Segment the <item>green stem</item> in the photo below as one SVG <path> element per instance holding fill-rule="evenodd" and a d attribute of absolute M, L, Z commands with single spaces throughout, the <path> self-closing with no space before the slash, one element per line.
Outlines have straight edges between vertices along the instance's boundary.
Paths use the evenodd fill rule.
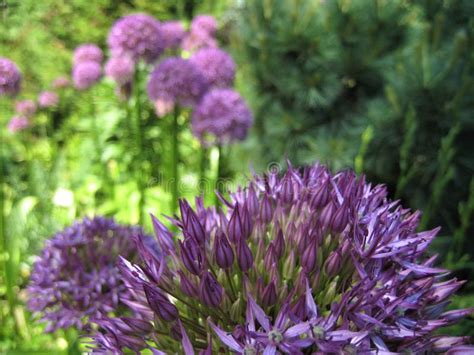
<path fill-rule="evenodd" d="M 200 154 L 199 171 L 199 183 L 198 181 L 199 187 L 198 185 L 199 194 L 204 194 L 206 189 L 206 170 L 208 153 L 208 149 L 202 145 L 201 146 Z"/>
<path fill-rule="evenodd" d="M 221 193 L 223 192 L 222 185 L 224 182 L 224 171 L 225 173 L 224 162 L 223 149 L 221 145 L 218 145 L 218 152 L 217 171 L 215 185 L 216 192 L 217 191 Z M 215 199 L 216 206 L 220 206 L 221 202 L 217 194 L 215 195 L 216 201 Z"/>
<path fill-rule="evenodd" d="M 139 194 L 138 212 L 139 214 L 139 224 L 142 225 L 145 218 L 144 213 L 146 202 L 146 187 L 143 179 L 146 175 L 144 171 L 142 171 L 143 165 L 141 163 L 144 152 L 143 141 L 143 136 L 144 132 L 142 124 L 142 115 L 143 117 L 142 108 L 141 85 L 141 75 L 139 66 L 138 64 L 135 74 L 135 79 L 133 87 L 135 99 L 135 118 L 136 140 L 138 148 L 138 156 L 134 159 L 136 163 L 135 171 Z"/>
<path fill-rule="evenodd" d="M 179 108 L 176 104 L 173 113 L 173 118 L 171 130 L 172 138 L 172 169 L 171 190 L 172 194 L 171 209 L 172 214 L 176 212 L 178 208 L 179 190 L 178 192 L 179 182 L 179 162 L 180 158 L 179 153 L 179 124 L 178 120 L 180 112 Z"/>

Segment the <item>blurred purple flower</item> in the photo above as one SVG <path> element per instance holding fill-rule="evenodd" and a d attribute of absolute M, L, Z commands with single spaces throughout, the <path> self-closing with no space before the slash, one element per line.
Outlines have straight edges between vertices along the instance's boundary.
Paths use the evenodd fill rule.
<path fill-rule="evenodd" d="M 210 36 L 214 36 L 216 34 L 217 28 L 217 23 L 216 19 L 212 16 L 208 15 L 197 15 L 192 21 L 190 27 L 191 31 L 203 31 L 210 35 Z"/>
<path fill-rule="evenodd" d="M 159 111 L 157 106 L 157 113 L 161 116 L 166 113 L 174 107 L 174 105 L 191 106 L 198 102 L 208 87 L 206 80 L 197 68 L 188 60 L 177 57 L 170 57 L 159 63 L 150 76 L 147 87 L 148 95 L 151 101 L 158 105 L 162 105 L 163 111 Z"/>
<path fill-rule="evenodd" d="M 14 96 L 19 93 L 22 78 L 19 70 L 15 63 L 8 59 L 0 57 L 0 96 L 6 95 L 10 96 Z"/>
<path fill-rule="evenodd" d="M 73 64 L 74 66 L 84 62 L 96 62 L 99 64 L 101 64 L 103 60 L 103 53 L 101 49 L 97 45 L 88 43 L 79 46 L 74 50 L 73 59 Z"/>
<path fill-rule="evenodd" d="M 32 100 L 26 99 L 28 100 L 25 100 L 19 101 L 15 103 L 15 112 L 21 116 L 28 117 L 29 117 L 33 116 L 36 112 L 37 107 L 35 102 Z"/>
<path fill-rule="evenodd" d="M 135 63 L 127 56 L 121 56 L 119 57 L 113 57 L 109 59 L 105 65 L 105 74 L 109 77 L 113 79 L 116 83 L 120 85 L 124 85 L 132 81 L 133 79 L 135 68 Z"/>
<path fill-rule="evenodd" d="M 163 36 L 161 32 L 159 21 L 149 15 L 141 14 L 132 14 L 121 18 L 115 22 L 108 35 L 108 43 L 112 56 L 118 57 L 126 55 L 135 61 L 142 59 L 150 63 L 155 61 L 164 49 Z"/>
<path fill-rule="evenodd" d="M 29 127 L 30 123 L 27 117 L 19 115 L 12 117 L 10 121 L 9 122 L 7 127 L 10 132 L 13 133 L 23 130 Z"/>
<path fill-rule="evenodd" d="M 188 32 L 182 42 L 182 48 L 187 51 L 192 52 L 202 48 L 217 48 L 218 46 L 216 39 L 207 32 L 203 30 L 197 30 Z"/>
<path fill-rule="evenodd" d="M 58 233 L 51 239 L 47 241 L 41 255 L 34 264 L 28 289 L 29 297 L 28 306 L 30 310 L 41 316 L 42 320 L 48 323 L 46 331 L 54 331 L 60 328 L 66 328 L 74 326 L 85 331 L 89 330 L 88 319 L 112 312 L 119 313 L 119 296 L 125 293 L 126 288 L 121 279 L 116 263 L 118 256 L 121 255 L 132 260 L 136 258 L 136 250 L 132 238 L 143 233 L 140 227 L 124 226 L 116 224 L 113 220 L 100 217 L 96 217 L 92 219 L 87 218 Z"/>
<path fill-rule="evenodd" d="M 96 62 L 83 62 L 73 67 L 72 76 L 75 87 L 80 90 L 85 90 L 91 87 L 101 79 L 102 75 L 102 70 L 100 65 Z"/>
<path fill-rule="evenodd" d="M 68 77 L 66 76 L 60 76 L 53 80 L 52 87 L 55 89 L 62 89 L 67 87 L 70 85 L 70 81 Z"/>
<path fill-rule="evenodd" d="M 474 308 L 445 311 L 450 298 L 463 284 L 455 279 L 446 280 L 447 270 L 434 267 L 436 257 L 429 257 L 427 250 L 439 229 L 417 232 L 420 213 L 411 211 L 388 199 L 386 188 L 380 185 L 373 186 L 349 171 L 332 174 L 323 166 L 317 165 L 299 171 L 289 166 L 284 174 L 274 171 L 262 176 L 255 175 L 246 187 L 230 193 L 229 199 L 219 196 L 225 208 L 204 207 L 203 198 L 197 198 L 194 210 L 186 200 L 180 200 L 180 215 L 170 219 L 177 233 L 173 233 L 154 217 L 152 219 L 160 252 L 156 253 L 137 238 L 137 245 L 142 261 L 137 265 L 122 259 L 121 268 L 123 279 L 136 294 L 131 300 L 127 295 L 123 300 L 130 308 L 139 327 L 122 327 L 120 318 L 106 318 L 97 323 L 103 330 L 94 337 L 101 350 L 119 352 L 127 348 L 137 351 L 147 348 L 158 354 L 171 353 L 200 354 L 221 353 L 223 348 L 242 354 L 370 354 L 413 353 L 418 354 L 442 352 L 457 354 L 473 352 L 466 337 L 448 337 L 440 335 L 443 327 L 451 325 L 474 312 Z M 149 327 L 140 324 L 144 320 Z"/>
<path fill-rule="evenodd" d="M 215 89 L 208 92 L 194 110 L 192 117 L 192 128 L 193 134 L 203 142 L 209 141 L 209 135 L 213 136 L 211 140 L 221 144 L 228 143 L 237 140 L 243 140 L 247 135 L 248 130 L 251 126 L 253 120 L 251 112 L 242 98 L 237 92 L 231 89 Z"/>
<path fill-rule="evenodd" d="M 205 48 L 197 51 L 190 57 L 190 61 L 198 68 L 212 87 L 229 87 L 233 85 L 235 74 L 235 63 L 228 53 L 218 48 Z"/>
<path fill-rule="evenodd" d="M 180 47 L 181 42 L 186 35 L 186 32 L 181 22 L 177 21 L 168 21 L 161 24 L 161 31 L 163 38 L 164 48 L 168 48 L 173 49 Z"/>
<path fill-rule="evenodd" d="M 58 105 L 59 101 L 59 97 L 56 92 L 48 91 L 44 91 L 39 94 L 38 99 L 39 106 L 43 108 L 50 108 L 55 107 Z"/>

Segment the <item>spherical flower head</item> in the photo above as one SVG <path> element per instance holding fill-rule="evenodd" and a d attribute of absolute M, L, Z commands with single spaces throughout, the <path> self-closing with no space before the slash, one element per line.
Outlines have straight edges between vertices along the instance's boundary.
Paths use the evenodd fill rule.
<path fill-rule="evenodd" d="M 132 81 L 134 73 L 135 67 L 135 63 L 127 56 L 121 56 L 119 57 L 113 57 L 108 60 L 105 66 L 105 74 L 109 77 L 113 79 L 116 83 L 120 85 L 124 85 Z"/>
<path fill-rule="evenodd" d="M 199 69 L 209 83 L 211 87 L 229 87 L 233 85 L 235 74 L 235 63 L 228 53 L 218 48 L 205 48 L 197 51 L 188 59 Z"/>
<path fill-rule="evenodd" d="M 72 76 L 75 87 L 80 90 L 85 90 L 91 87 L 101 79 L 102 75 L 102 70 L 100 64 L 96 62 L 84 62 L 77 65 L 73 67 Z"/>
<path fill-rule="evenodd" d="M 182 42 L 182 48 L 187 51 L 192 52 L 202 48 L 217 48 L 218 44 L 215 38 L 206 31 L 197 29 L 189 32 L 185 37 Z"/>
<path fill-rule="evenodd" d="M 134 14 L 123 17 L 116 22 L 111 29 L 108 36 L 108 45 L 113 56 L 121 56 L 126 55 L 135 61 L 142 59 L 150 63 L 156 60 L 162 52 L 164 48 L 163 37 L 160 29 L 160 25 L 159 21 L 152 17 L 144 14 Z"/>
<path fill-rule="evenodd" d="M 201 198 L 197 199 L 194 210 L 187 201 L 180 201 L 180 216 L 173 219 L 175 234 L 154 217 L 153 222 L 161 255 L 155 258 L 146 248 L 140 248 L 141 264 L 122 264 L 123 277 L 138 291 L 143 289 L 148 297 L 127 302 L 151 328 L 136 330 L 113 328 L 113 333 L 104 333 L 107 339 L 117 339 L 114 347 L 149 347 L 157 339 L 157 353 L 219 353 L 222 349 L 241 354 L 297 354 L 433 353 L 457 350 L 474 350 L 465 345 L 466 337 L 440 336 L 441 328 L 452 324 L 474 311 L 470 309 L 445 311 L 449 298 L 463 283 L 455 279 L 445 280 L 448 271 L 434 266 L 435 259 L 426 251 L 439 229 L 417 232 L 420 214 L 401 207 L 398 203 L 388 200 L 385 186 L 367 184 L 364 179 L 349 171 L 332 174 L 324 166 L 317 165 L 297 171 L 290 166 L 284 174 L 274 171 L 262 176 L 255 176 L 245 188 L 240 188 L 227 199 L 220 196 L 224 209 L 205 208 Z M 106 349 L 108 342 L 99 341 Z"/>
<path fill-rule="evenodd" d="M 26 117 L 29 117 L 33 116 L 36 112 L 37 107 L 35 102 L 32 100 L 27 99 L 29 100 L 22 100 L 15 103 L 15 111 L 18 115 Z"/>
<path fill-rule="evenodd" d="M 163 39 L 164 48 L 168 49 L 173 49 L 178 48 L 181 42 L 186 35 L 186 32 L 181 22 L 177 21 L 169 21 L 161 23 L 161 31 Z"/>
<path fill-rule="evenodd" d="M 52 108 L 57 106 L 59 102 L 59 97 L 57 93 L 50 91 L 44 91 L 39 94 L 38 99 L 39 106 L 43 108 Z"/>
<path fill-rule="evenodd" d="M 252 114 L 240 94 L 231 89 L 213 89 L 206 94 L 194 110 L 192 117 L 192 130 L 194 135 L 204 142 L 211 140 L 219 144 L 229 143 L 238 140 L 244 140 L 253 121 Z"/>
<path fill-rule="evenodd" d="M 29 127 L 30 123 L 27 117 L 21 115 L 17 115 L 13 117 L 10 120 L 7 127 L 10 132 L 13 133 L 23 130 Z"/>
<path fill-rule="evenodd" d="M 94 44 L 86 43 L 88 44 L 83 44 L 76 48 L 73 55 L 73 65 L 77 65 L 80 63 L 93 61 L 92 62 L 102 63 L 103 59 L 103 52 L 99 47 Z"/>
<path fill-rule="evenodd" d="M 153 71 L 150 76 L 147 87 L 148 95 L 151 101 L 155 103 L 160 102 L 164 103 L 171 108 L 175 105 L 186 106 L 191 106 L 198 102 L 207 89 L 208 85 L 204 77 L 198 69 L 188 60 L 177 57 L 171 57 L 161 61 Z"/>
<path fill-rule="evenodd" d="M 88 318 L 113 311 L 119 312 L 118 305 L 119 296 L 127 289 L 121 280 L 116 264 L 119 254 L 132 260 L 136 257 L 133 237 L 144 233 L 139 227 L 119 225 L 112 220 L 100 217 L 90 219 L 86 218 L 78 222 L 58 233 L 51 239 L 47 241 L 41 255 L 34 264 L 28 289 L 29 297 L 28 306 L 30 310 L 40 315 L 42 320 L 47 322 L 47 331 L 54 331 L 60 328 L 68 328 L 72 326 L 88 331 Z"/>
<path fill-rule="evenodd" d="M 16 64 L 9 60 L 10 59 L 0 57 L 0 96 L 15 96 L 20 91 L 21 79 L 22 79 L 21 74 Z"/>
<path fill-rule="evenodd" d="M 211 36 L 215 36 L 217 29 L 217 23 L 216 19 L 212 16 L 208 15 L 198 15 L 192 20 L 191 25 L 190 27 L 191 31 L 203 31 L 207 33 Z"/>
<path fill-rule="evenodd" d="M 68 77 L 64 76 L 60 76 L 53 80 L 52 87 L 55 89 L 63 89 L 69 86 L 70 85 L 70 81 Z"/>

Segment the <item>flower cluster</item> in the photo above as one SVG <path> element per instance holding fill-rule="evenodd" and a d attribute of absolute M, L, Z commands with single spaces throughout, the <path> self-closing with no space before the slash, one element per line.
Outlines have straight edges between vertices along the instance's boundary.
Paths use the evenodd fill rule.
<path fill-rule="evenodd" d="M 212 140 L 220 144 L 228 143 L 237 140 L 241 140 L 245 139 L 248 130 L 251 126 L 253 121 L 252 115 L 245 102 L 237 92 L 231 89 L 215 89 L 208 92 L 197 106 L 193 112 L 192 119 L 192 128 L 193 134 L 203 142 L 207 141 L 211 134 Z"/>
<path fill-rule="evenodd" d="M 0 96 L 6 95 L 11 96 L 17 95 L 20 90 L 21 80 L 22 79 L 21 74 L 18 68 L 15 63 L 8 59 L 0 57 Z"/>
<path fill-rule="evenodd" d="M 108 45 L 113 57 L 119 57 L 125 55 L 136 61 L 142 59 L 150 63 L 156 60 L 163 50 L 164 46 L 159 21 L 152 17 L 144 14 L 133 14 L 121 18 L 112 27 L 108 36 Z"/>
<path fill-rule="evenodd" d="M 16 115 L 11 118 L 7 126 L 7 128 L 11 133 L 15 133 L 19 131 L 23 130 L 29 127 L 30 123 L 29 119 L 25 116 L 21 115 Z"/>
<path fill-rule="evenodd" d="M 37 107 L 35 102 L 32 100 L 26 99 L 28 100 L 22 100 L 15 103 L 15 110 L 17 114 L 27 117 L 29 117 L 33 116 L 36 112 Z"/>
<path fill-rule="evenodd" d="M 199 70 L 188 60 L 177 57 L 169 57 L 158 64 L 151 74 L 148 82 L 147 89 L 150 100 L 154 102 L 156 106 L 158 114 L 162 116 L 167 113 L 176 105 L 187 106 L 191 106 L 197 103 L 205 92 L 207 91 L 208 85 L 206 80 Z"/>
<path fill-rule="evenodd" d="M 38 101 L 39 106 L 43 108 L 50 108 L 55 107 L 58 105 L 59 101 L 59 97 L 57 93 L 50 91 L 44 91 L 39 94 Z"/>
<path fill-rule="evenodd" d="M 175 49 L 179 47 L 183 39 L 186 35 L 186 31 L 180 21 L 168 21 L 161 24 L 161 31 L 163 39 L 164 48 L 169 49 Z"/>
<path fill-rule="evenodd" d="M 103 60 L 103 53 L 101 49 L 97 46 L 93 44 L 88 43 L 79 46 L 75 50 L 73 56 L 73 65 L 77 65 L 84 62 L 89 62 L 89 61 L 101 63 Z"/>
<path fill-rule="evenodd" d="M 118 300 L 120 295 L 125 292 L 125 286 L 122 282 L 115 260 L 121 255 L 133 261 L 137 256 L 132 238 L 143 233 L 140 227 L 135 227 L 118 225 L 112 220 L 99 217 L 91 219 L 85 219 L 60 232 L 47 242 L 41 255 L 34 265 L 28 290 L 29 294 L 29 301 L 28 306 L 30 310 L 41 315 L 43 321 L 48 323 L 46 330 L 51 331 L 72 326 L 88 331 L 88 319 L 103 313 L 118 312 Z M 145 240 L 153 240 L 145 236 Z"/>
<path fill-rule="evenodd" d="M 133 79 L 134 72 L 135 68 L 135 63 L 128 56 L 124 55 L 119 57 L 113 57 L 108 60 L 105 66 L 105 74 L 116 82 L 120 86 L 130 83 Z"/>
<path fill-rule="evenodd" d="M 196 210 L 185 201 L 180 201 L 180 218 L 171 219 L 179 232 L 175 235 L 156 219 L 152 219 L 161 253 L 155 253 L 137 239 L 137 244 L 142 262 L 140 266 L 123 259 L 120 265 L 123 277 L 135 293 L 134 299 L 122 299 L 137 315 L 130 318 L 102 318 L 96 322 L 103 328 L 95 337 L 98 348 L 120 354 L 127 348 L 137 351 L 147 348 L 156 354 L 175 353 L 191 354 L 196 350 L 207 354 L 231 351 L 243 354 L 308 354 L 313 353 L 350 354 L 391 353 L 472 352 L 474 348 L 464 345 L 466 338 L 439 335 L 440 328 L 450 325 L 474 311 L 470 309 L 445 311 L 451 297 L 464 283 L 455 279 L 446 279 L 447 271 L 435 266 L 436 256 L 429 256 L 427 249 L 439 229 L 417 232 L 420 213 L 411 211 L 388 199 L 385 187 L 371 185 L 347 171 L 332 175 L 325 167 L 317 165 L 300 171 L 291 168 L 281 177 L 276 171 L 253 179 L 245 189 L 239 189 L 227 200 L 221 197 L 225 210 L 204 207 L 201 199 L 196 200 Z"/>
<path fill-rule="evenodd" d="M 224 51 L 218 48 L 205 48 L 197 51 L 190 57 L 190 61 L 199 69 L 210 85 L 212 87 L 229 87 L 233 85 L 235 74 L 235 64 L 231 56 Z"/>

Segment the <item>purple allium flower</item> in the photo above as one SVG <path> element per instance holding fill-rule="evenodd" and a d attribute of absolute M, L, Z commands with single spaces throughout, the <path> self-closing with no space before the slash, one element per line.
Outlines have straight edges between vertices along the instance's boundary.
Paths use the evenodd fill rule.
<path fill-rule="evenodd" d="M 206 142 L 209 135 L 219 144 L 245 139 L 249 128 L 251 127 L 253 119 L 250 111 L 242 97 L 235 91 L 231 89 L 215 89 L 208 92 L 194 110 L 192 117 L 192 130 L 194 135 L 199 138 L 202 142 Z"/>
<path fill-rule="evenodd" d="M 113 79 L 116 83 L 120 85 L 124 85 L 132 81 L 134 73 L 135 67 L 135 63 L 127 56 L 121 56 L 119 57 L 113 57 L 108 60 L 106 64 L 104 69 L 107 76 Z"/>
<path fill-rule="evenodd" d="M 217 23 L 216 19 L 212 16 L 208 15 L 198 15 L 192 20 L 191 25 L 190 27 L 191 31 L 203 31 L 207 33 L 211 36 L 215 36 L 217 29 Z"/>
<path fill-rule="evenodd" d="M 0 96 L 6 95 L 11 96 L 15 96 L 20 91 L 21 79 L 22 79 L 21 74 L 16 64 L 9 60 L 10 59 L 0 57 Z"/>
<path fill-rule="evenodd" d="M 164 48 L 169 48 L 174 49 L 178 47 L 183 39 L 186 35 L 186 32 L 181 22 L 177 21 L 169 21 L 161 23 L 161 31 L 163 38 Z"/>
<path fill-rule="evenodd" d="M 79 46 L 75 49 L 73 56 L 73 65 L 77 65 L 84 62 L 88 62 L 92 61 L 101 64 L 103 60 L 103 52 L 99 47 L 94 44 L 87 43 Z"/>
<path fill-rule="evenodd" d="M 148 82 L 147 89 L 149 98 L 157 105 L 164 107 L 164 111 L 160 111 L 157 106 L 157 112 L 159 116 L 165 114 L 176 105 L 187 106 L 191 106 L 197 102 L 207 90 L 208 85 L 204 77 L 198 69 L 188 60 L 177 57 L 171 57 L 160 62 L 151 74 Z"/>
<path fill-rule="evenodd" d="M 207 32 L 203 30 L 195 30 L 187 33 L 185 37 L 182 42 L 182 47 L 184 50 L 192 52 L 199 49 L 204 48 L 217 48 L 218 46 L 216 39 Z"/>
<path fill-rule="evenodd" d="M 38 99 L 39 106 L 43 108 L 48 108 L 55 107 L 58 105 L 59 101 L 59 97 L 56 92 L 48 91 L 44 91 L 39 94 Z"/>
<path fill-rule="evenodd" d="M 10 120 L 7 127 L 10 132 L 13 133 L 23 130 L 29 127 L 30 123 L 27 117 L 20 115 L 19 115 L 12 117 L 11 120 Z"/>
<path fill-rule="evenodd" d="M 119 318 L 104 319 L 98 323 L 103 329 L 95 338 L 102 350 L 120 351 L 128 347 L 135 351 L 147 348 L 157 354 L 202 352 L 206 354 L 222 352 L 222 348 L 242 354 L 313 354 L 432 353 L 449 351 L 453 353 L 472 352 L 474 348 L 467 346 L 465 337 L 448 337 L 440 335 L 441 329 L 472 313 L 474 309 L 445 311 L 449 298 L 463 283 L 455 279 L 447 280 L 448 271 L 434 266 L 436 257 L 429 255 L 427 249 L 439 229 L 417 232 L 420 213 L 411 211 L 388 199 L 386 188 L 380 185 L 372 186 L 348 170 L 332 175 L 324 166 L 316 165 L 302 170 L 289 169 L 283 176 L 274 171 L 264 176 L 255 176 L 246 188 L 240 188 L 227 199 L 220 196 L 225 209 L 205 208 L 202 198 L 197 198 L 195 210 L 184 200 L 180 201 L 180 216 L 171 219 L 177 233 L 173 233 L 153 216 L 153 222 L 160 253 L 154 252 L 137 239 L 137 245 L 142 261 L 139 266 L 122 259 L 121 268 L 123 277 L 136 294 L 132 299 L 128 295 L 122 300 L 137 316 L 137 322 L 146 321 L 150 327 L 121 327 Z M 304 267 L 301 256 L 307 249 L 314 254 L 314 267 Z M 245 244 L 251 254 L 238 251 Z M 223 247 L 222 241 L 230 243 L 231 248 Z"/>
<path fill-rule="evenodd" d="M 150 63 L 156 60 L 162 52 L 164 48 L 163 38 L 160 27 L 159 21 L 149 15 L 141 14 L 133 14 L 121 18 L 114 24 L 109 33 L 108 38 L 108 45 L 113 56 L 121 56 L 126 55 L 135 61 L 142 59 Z"/>
<path fill-rule="evenodd" d="M 33 116 L 36 112 L 37 107 L 35 102 L 32 100 L 26 99 L 28 100 L 22 100 L 15 103 L 15 112 L 20 115 L 25 117 L 29 117 Z"/>
<path fill-rule="evenodd" d="M 228 53 L 218 48 L 205 48 L 197 51 L 190 57 L 190 61 L 199 69 L 212 87 L 229 87 L 233 85 L 235 74 L 235 63 Z"/>
<path fill-rule="evenodd" d="M 70 85 L 70 81 L 68 77 L 66 76 L 60 76 L 53 80 L 52 87 L 55 89 L 62 89 L 67 87 Z"/>
<path fill-rule="evenodd" d="M 75 87 L 80 90 L 85 90 L 91 87 L 101 79 L 102 75 L 102 70 L 100 64 L 96 62 L 83 62 L 73 67 L 72 76 Z"/>
<path fill-rule="evenodd" d="M 113 220 L 100 217 L 96 217 L 92 219 L 87 218 L 58 233 L 51 239 L 47 241 L 41 255 L 34 265 L 28 290 L 29 296 L 28 306 L 30 310 L 41 315 L 42 320 L 47 322 L 47 331 L 51 331 L 72 326 L 88 331 L 88 319 L 111 311 L 118 312 L 118 302 L 119 296 L 125 293 L 126 288 L 121 279 L 116 263 L 119 254 L 132 260 L 136 258 L 136 250 L 132 238 L 143 233 L 141 228 L 116 224 Z M 144 236 L 147 240 L 152 238 Z"/>

